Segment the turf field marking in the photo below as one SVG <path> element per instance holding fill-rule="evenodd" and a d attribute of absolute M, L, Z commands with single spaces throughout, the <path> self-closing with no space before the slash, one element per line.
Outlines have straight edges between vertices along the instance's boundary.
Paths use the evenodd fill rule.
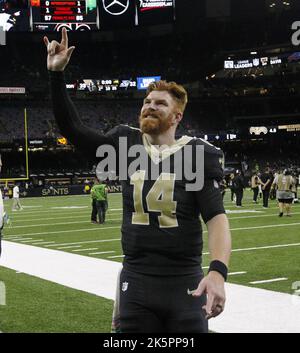
<path fill-rule="evenodd" d="M 64 225 L 71 224 L 90 223 L 90 220 L 85 220 L 83 221 L 64 222 L 60 223 L 51 223 L 27 225 L 13 226 L 9 228 L 11 229 L 26 228 L 34 227 L 51 226 Z M 229 220 L 242 219 L 254 218 L 273 217 L 277 216 L 277 214 L 267 214 L 263 215 L 248 216 L 234 217 L 228 217 Z M 107 218 L 107 221 L 111 221 L 122 220 L 122 216 L 121 218 Z M 85 216 L 81 217 L 76 217 L 76 219 L 82 218 L 86 219 L 88 217 Z M 71 218 L 75 218 L 73 216 L 71 217 L 61 217 L 61 219 Z M 26 222 L 32 222 L 35 220 L 26 220 Z M 59 218 L 49 218 L 49 220 L 57 219 Z M 295 212 L 294 215 L 296 214 L 300 214 L 300 212 Z M 38 220 L 45 220 L 47 219 L 42 219 L 38 218 Z"/>
<path fill-rule="evenodd" d="M 229 214 L 235 214 L 250 213 L 263 213 L 264 211 L 251 210 L 247 209 L 239 210 L 240 209 L 236 210 L 232 210 L 226 209 L 226 213 Z"/>
<path fill-rule="evenodd" d="M 119 241 L 122 239 L 118 238 L 116 239 L 112 239 L 100 240 L 88 241 L 80 242 L 68 243 L 58 244 L 58 243 L 50 245 L 46 245 L 46 247 L 55 247 L 63 245 L 70 245 L 75 244 L 73 245 L 79 244 L 96 243 L 111 242 L 115 241 Z"/>
<path fill-rule="evenodd" d="M 36 227 L 47 226 L 56 226 L 61 225 L 76 224 L 91 223 L 90 219 L 85 221 L 76 221 L 70 222 L 56 223 L 40 224 L 26 225 L 16 226 L 12 226 L 11 229 L 24 228 Z M 107 219 L 107 221 L 114 220 L 120 220 L 123 218 L 115 218 L 111 219 Z M 85 218 L 87 218 L 86 216 Z"/>
<path fill-rule="evenodd" d="M 19 219 L 15 220 L 14 218 L 13 222 L 14 224 L 17 223 L 31 222 L 38 221 L 54 220 L 63 219 L 74 219 L 74 215 L 69 216 L 55 217 L 45 218 L 41 217 L 29 218 L 23 220 Z M 75 216 L 77 220 L 78 219 L 86 219 L 89 217 L 90 213 L 90 212 L 85 215 L 81 216 Z M 112 218 L 108 217 L 105 218 L 108 220 L 113 220 Z M 117 214 L 113 215 L 116 216 Z M 107 217 L 107 212 L 106 215 Z M 120 215 L 122 214 L 121 212 Z M 12 228 L 14 228 L 13 226 Z"/>
<path fill-rule="evenodd" d="M 40 245 L 51 244 L 56 243 L 54 241 L 50 241 L 46 242 L 42 241 L 44 242 L 37 242 L 33 244 L 36 245 Z"/>
<path fill-rule="evenodd" d="M 104 227 L 100 226 L 96 228 L 95 227 L 91 228 L 78 229 L 72 230 L 64 230 L 60 231 L 48 232 L 31 233 L 21 234 L 24 236 L 39 235 L 58 234 L 74 232 L 95 231 L 111 229 L 120 229 L 121 226 L 109 227 Z M 300 224 L 299 222 L 295 223 L 289 223 L 277 224 L 262 226 L 248 227 L 234 228 L 230 228 L 230 231 L 243 230 L 250 230 L 267 228 L 280 227 L 296 226 Z M 207 231 L 203 231 L 203 233 L 207 233 Z M 16 233 L 15 236 L 19 236 Z M 10 235 L 13 236 L 15 235 Z"/>
<path fill-rule="evenodd" d="M 91 208 L 82 210 L 83 209 L 65 209 L 63 213 L 61 209 L 51 209 L 49 208 L 48 210 L 44 210 L 40 211 L 39 210 L 33 211 L 18 211 L 21 213 L 9 213 L 9 216 L 14 217 L 18 217 L 16 218 L 22 217 L 20 216 L 26 217 L 31 214 L 36 215 L 45 213 L 50 214 L 58 214 L 56 213 L 63 214 L 75 214 L 82 213 L 86 211 L 91 212 Z M 122 211 L 122 207 L 121 209 L 108 209 L 108 212 L 117 212 Z"/>
<path fill-rule="evenodd" d="M 101 231 L 109 229 L 120 229 L 120 226 L 116 227 L 103 227 L 99 226 L 99 227 L 88 228 L 82 229 L 68 230 L 49 232 L 31 233 L 23 234 L 23 236 L 34 235 L 40 235 L 57 234 L 74 232 L 93 231 Z"/>
<path fill-rule="evenodd" d="M 23 206 L 25 205 L 21 206 L 25 209 L 28 208 L 40 208 L 45 206 L 39 205 L 37 205 L 33 206 L 35 205 L 31 206 L 25 206 L 27 205 Z"/>
<path fill-rule="evenodd" d="M 249 230 L 258 229 L 267 228 L 280 227 L 293 226 L 300 225 L 300 223 L 288 223 L 284 224 L 278 224 L 262 226 L 250 227 L 237 228 L 233 228 L 229 229 L 232 231 L 241 230 Z"/>
<path fill-rule="evenodd" d="M 98 248 L 86 248 L 88 249 L 83 249 L 71 250 L 74 252 L 81 252 L 94 250 L 98 250 Z"/>
<path fill-rule="evenodd" d="M 21 240 L 20 243 L 34 243 L 43 241 L 43 239 L 39 239 L 35 240 Z"/>
<path fill-rule="evenodd" d="M 271 217 L 279 216 L 278 215 L 278 213 L 274 214 L 268 214 L 262 215 L 248 216 L 232 217 L 228 217 L 229 220 L 241 219 L 254 218 Z M 300 214 L 300 212 L 294 212 L 293 215 Z"/>
<path fill-rule="evenodd" d="M 115 251 L 106 251 L 102 252 L 97 252 L 89 253 L 89 255 L 95 255 L 102 254 L 115 253 Z"/>
<path fill-rule="evenodd" d="M 77 248 L 82 246 L 80 245 L 74 245 L 72 246 L 66 246 L 56 248 L 58 249 L 63 249 L 76 248 L 77 246 Z"/>
<path fill-rule="evenodd" d="M 78 209 L 89 208 L 89 206 L 59 206 L 55 207 L 50 207 L 50 209 Z"/>
<path fill-rule="evenodd" d="M 248 272 L 242 271 L 238 272 L 231 272 L 227 274 L 229 275 L 238 275 L 245 274 Z"/>
<path fill-rule="evenodd" d="M 288 280 L 288 278 L 277 278 L 273 279 L 265 280 L 256 281 L 248 282 L 251 284 L 255 284 L 268 283 L 281 281 Z"/>
<path fill-rule="evenodd" d="M 114 256 L 108 256 L 107 258 L 111 259 L 116 258 L 123 258 L 126 256 L 124 255 L 118 255 Z"/>
<path fill-rule="evenodd" d="M 32 239 L 34 238 L 26 238 L 20 237 L 20 234 L 19 237 L 12 239 L 7 239 L 11 241 L 28 240 Z"/>
<path fill-rule="evenodd" d="M 265 249 L 278 248 L 285 247 L 300 246 L 300 243 L 292 243 L 290 244 L 284 244 L 274 245 L 258 247 L 247 248 L 233 249 L 230 251 L 235 252 L 245 251 L 258 250 Z M 208 255 L 211 253 L 207 252 L 204 252 L 203 255 Z"/>

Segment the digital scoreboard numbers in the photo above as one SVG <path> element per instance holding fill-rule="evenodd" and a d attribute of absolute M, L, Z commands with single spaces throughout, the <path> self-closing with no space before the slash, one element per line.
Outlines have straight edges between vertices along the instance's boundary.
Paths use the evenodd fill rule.
<path fill-rule="evenodd" d="M 38 31 L 60 31 L 64 26 L 67 30 L 80 31 L 93 30 L 98 28 L 97 21 L 97 0 L 31 0 L 33 21 L 33 30 Z"/>
<path fill-rule="evenodd" d="M 52 21 L 59 22 L 83 22 L 86 16 L 86 7 L 85 1 L 61 1 L 41 0 L 41 14 L 43 21 L 48 22 Z"/>

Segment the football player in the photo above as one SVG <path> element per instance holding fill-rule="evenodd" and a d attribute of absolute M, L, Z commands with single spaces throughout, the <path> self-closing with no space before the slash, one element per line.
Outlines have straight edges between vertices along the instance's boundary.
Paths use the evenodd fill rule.
<path fill-rule="evenodd" d="M 176 142 L 175 137 L 176 129 L 182 118 L 187 102 L 187 93 L 183 87 L 173 82 L 160 81 L 149 85 L 139 118 L 140 129 L 120 125 L 103 135 L 85 126 L 80 119 L 76 110 L 67 93 L 63 72 L 75 47 L 68 47 L 67 31 L 63 29 L 61 42 L 44 40 L 48 52 L 47 65 L 49 72 L 54 115 L 62 134 L 77 147 L 94 157 L 98 146 L 113 145 L 119 154 L 125 151 L 119 150 L 119 138 L 127 138 L 127 150 L 134 146 L 138 146 L 144 149 L 148 162 L 122 181 L 123 207 L 122 242 L 124 259 L 119 281 L 119 312 L 121 332 L 165 332 L 180 333 L 184 332 L 197 333 L 208 331 L 208 319 L 217 316 L 224 310 L 225 300 L 224 283 L 226 279 L 231 246 L 230 232 L 218 184 L 223 178 L 222 160 L 224 155 L 220 150 L 200 139 L 184 136 Z M 178 155 L 186 145 L 190 147 L 191 154 L 183 161 L 191 164 L 194 171 L 197 165 L 197 146 L 201 146 L 204 151 L 204 185 L 200 191 L 187 191 L 187 185 L 190 181 L 184 177 L 176 179 L 176 163 Z M 208 229 L 208 243 L 211 259 L 208 275 L 204 275 L 201 267 L 203 241 L 200 214 Z M 154 164 L 159 170 L 159 175 L 154 180 L 146 177 Z M 133 161 L 134 157 L 129 157 L 125 169 Z M 152 146 L 165 146 L 162 151 Z"/>

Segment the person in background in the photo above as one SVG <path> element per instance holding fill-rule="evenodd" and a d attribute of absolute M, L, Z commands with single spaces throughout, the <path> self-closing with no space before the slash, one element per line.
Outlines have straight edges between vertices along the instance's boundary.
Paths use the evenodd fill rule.
<path fill-rule="evenodd" d="M 233 180 L 235 176 L 234 177 L 234 173 L 231 173 L 229 178 L 228 185 L 229 189 L 230 187 L 231 195 L 231 202 L 234 202 L 235 190 L 234 192 Z"/>
<path fill-rule="evenodd" d="M 107 204 L 107 187 L 105 183 L 104 182 L 100 182 L 97 180 L 91 190 L 92 201 L 93 209 L 91 219 L 92 223 L 96 223 L 103 224 L 105 221 L 106 210 Z M 99 222 L 97 222 L 97 214 L 98 216 Z"/>
<path fill-rule="evenodd" d="M 241 171 L 237 169 L 236 174 L 233 180 L 233 185 L 236 196 L 236 206 L 238 207 L 242 207 L 242 203 L 244 186 L 244 180 L 241 174 Z"/>
<path fill-rule="evenodd" d="M 283 216 L 284 211 L 286 211 L 286 216 L 290 217 L 291 215 L 291 205 L 293 201 L 294 197 L 292 190 L 295 183 L 294 179 L 293 178 L 289 169 L 284 169 L 283 173 L 279 173 L 275 178 L 272 185 L 273 188 L 277 187 L 276 197 L 277 197 L 279 209 L 279 217 Z"/>
<path fill-rule="evenodd" d="M 251 178 L 251 188 L 253 192 L 253 201 L 254 203 L 258 203 L 257 200 L 259 192 L 259 186 L 261 183 L 261 181 L 256 171 L 255 170 Z"/>
<path fill-rule="evenodd" d="M 263 206 L 264 208 L 268 208 L 269 197 L 272 184 L 273 180 L 273 176 L 269 168 L 266 168 L 264 172 L 261 176 L 262 187 L 263 199 Z"/>
<path fill-rule="evenodd" d="M 19 188 L 19 184 L 15 184 L 15 186 L 13 188 L 13 200 L 12 211 L 23 210 L 23 208 L 20 202 L 19 194 L 20 194 Z"/>

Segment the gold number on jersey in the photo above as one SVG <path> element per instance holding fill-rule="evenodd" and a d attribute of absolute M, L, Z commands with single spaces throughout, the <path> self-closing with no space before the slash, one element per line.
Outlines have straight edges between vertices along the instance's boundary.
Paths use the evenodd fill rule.
<path fill-rule="evenodd" d="M 173 200 L 174 194 L 175 178 L 175 174 L 161 173 L 159 177 L 154 184 L 146 197 L 146 203 L 149 212 L 158 212 L 162 213 L 158 217 L 159 225 L 161 228 L 176 227 L 178 226 L 176 215 L 176 210 L 177 202 Z M 145 171 L 136 171 L 131 178 L 131 185 L 134 185 L 133 198 L 135 211 L 132 216 L 132 224 L 149 225 L 149 214 L 144 211 L 142 200 L 142 194 L 145 178 Z"/>

